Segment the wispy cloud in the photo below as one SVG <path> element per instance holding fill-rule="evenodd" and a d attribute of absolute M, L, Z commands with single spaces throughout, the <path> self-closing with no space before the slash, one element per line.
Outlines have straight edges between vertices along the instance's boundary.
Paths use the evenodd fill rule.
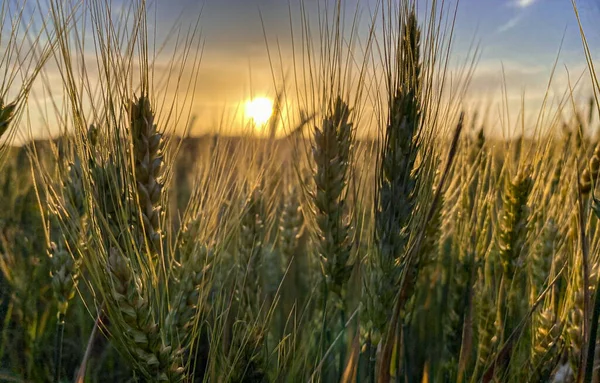
<path fill-rule="evenodd" d="M 534 4 L 534 3 L 539 0 L 513 0 L 512 3 L 515 6 L 521 8 L 526 8 Z"/>
<path fill-rule="evenodd" d="M 518 14 L 497 28 L 496 33 L 503 33 L 517 26 L 522 19 L 523 18 L 523 14 Z"/>
<path fill-rule="evenodd" d="M 519 8 L 515 15 L 504 24 L 497 28 L 496 33 L 502 33 L 507 31 L 513 28 L 519 24 L 523 18 L 525 13 L 527 13 L 529 8 L 535 3 L 540 0 L 509 0 L 508 5 L 512 7 Z"/>

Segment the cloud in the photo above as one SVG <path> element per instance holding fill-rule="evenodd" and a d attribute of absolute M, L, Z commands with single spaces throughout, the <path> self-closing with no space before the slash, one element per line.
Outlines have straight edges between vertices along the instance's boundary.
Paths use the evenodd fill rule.
<path fill-rule="evenodd" d="M 502 33 L 507 31 L 513 28 L 519 24 L 523 18 L 524 14 L 528 13 L 526 9 L 530 7 L 539 0 L 510 0 L 508 5 L 513 7 L 520 8 L 513 17 L 501 26 L 497 28 L 496 33 Z"/>
<path fill-rule="evenodd" d="M 512 4 L 520 8 L 526 8 L 534 4 L 537 0 L 513 0 Z"/>
<path fill-rule="evenodd" d="M 523 14 L 518 14 L 497 28 L 496 33 L 503 33 L 517 26 L 522 19 L 523 18 Z"/>
<path fill-rule="evenodd" d="M 507 60 L 487 59 L 479 63 L 475 69 L 468 90 L 477 95 L 494 94 L 498 94 L 505 83 L 509 88 L 517 91 L 516 96 L 520 97 L 518 92 L 521 87 L 536 91 L 540 89 L 545 90 L 544 87 L 547 83 L 549 74 L 551 70 L 551 66 L 543 65 L 531 65 L 516 59 L 512 60 Z"/>

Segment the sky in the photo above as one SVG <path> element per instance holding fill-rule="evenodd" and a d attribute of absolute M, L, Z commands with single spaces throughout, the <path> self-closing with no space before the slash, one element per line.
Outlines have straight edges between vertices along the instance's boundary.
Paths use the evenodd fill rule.
<path fill-rule="evenodd" d="M 581 86 L 580 97 L 587 98 L 591 93 L 577 20 L 570 0 L 459 0 L 454 34 L 451 70 L 459 71 L 459 67 L 474 53 L 473 46 L 477 47 L 478 61 L 472 77 L 466 102 L 489 109 L 491 129 L 499 133 L 519 128 L 519 112 L 524 108 L 531 122 L 535 121 L 547 91 L 554 64 L 556 68 L 550 87 L 549 97 L 561 100 L 566 90 L 580 79 Z M 228 107 L 230 111 L 250 94 L 274 96 L 274 83 L 270 64 L 267 51 L 273 56 L 278 42 L 284 51 L 290 42 L 290 24 L 295 25 L 301 14 L 295 0 L 206 0 L 203 4 L 201 19 L 202 35 L 206 43 L 200 71 L 199 93 L 204 87 L 206 95 L 200 97 L 204 113 L 211 120 Z M 596 22 L 600 16 L 600 0 L 579 0 L 577 4 L 592 52 L 600 52 L 600 28 Z M 343 1 L 350 14 L 359 9 L 362 36 L 366 34 L 377 0 L 358 1 Z M 178 0 L 169 4 L 173 17 L 178 6 L 189 11 L 199 7 L 195 0 Z M 310 17 L 316 18 L 318 0 L 305 0 Z M 427 1 L 419 1 L 420 12 L 426 9 Z M 510 110 L 509 121 L 503 116 Z M 455 3 L 447 2 L 450 11 Z M 205 127 L 197 126 L 199 132 Z M 293 31 L 298 34 L 297 26 Z"/>
<path fill-rule="evenodd" d="M 548 94 L 552 100 L 561 99 L 570 86 L 579 80 L 582 100 L 591 94 L 580 35 L 571 0 L 459 0 L 450 63 L 450 73 L 460 73 L 460 67 L 476 53 L 477 61 L 464 102 L 468 107 L 488 109 L 488 129 L 499 135 L 520 127 L 520 111 L 524 110 L 529 122 L 535 122 L 548 88 L 552 67 L 557 65 Z M 217 127 L 225 130 L 238 123 L 247 99 L 261 96 L 274 97 L 284 78 L 288 80 L 287 89 L 292 100 L 289 82 L 292 65 L 292 41 L 297 53 L 302 41 L 299 28 L 301 17 L 300 0 L 149 0 L 149 32 L 161 41 L 173 26 L 184 32 L 198 20 L 202 45 L 202 58 L 198 70 L 192 112 L 195 117 L 191 134 L 213 133 Z M 353 14 L 358 13 L 358 50 L 366 41 L 371 20 L 379 0 L 342 0 L 349 26 Z M 596 21 L 600 16 L 600 0 L 579 0 L 577 4 L 592 53 L 600 52 L 600 28 Z M 326 13 L 323 4 L 332 4 L 334 0 L 303 0 L 308 18 L 315 22 Z M 418 0 L 420 15 L 426 13 L 428 0 Z M 87 57 L 94 59 L 92 44 L 88 44 Z M 48 69 L 47 77 L 59 79 L 57 74 Z M 447 1 L 446 7 L 452 12 L 455 2 Z M 159 58 L 157 67 L 168 68 Z M 193 81 L 191 73 L 184 81 Z"/>

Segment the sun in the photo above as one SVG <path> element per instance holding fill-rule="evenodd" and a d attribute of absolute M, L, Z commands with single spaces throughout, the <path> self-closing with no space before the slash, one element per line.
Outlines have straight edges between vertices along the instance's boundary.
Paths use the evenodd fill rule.
<path fill-rule="evenodd" d="M 256 125 L 263 125 L 269 120 L 273 113 L 273 102 L 271 99 L 264 97 L 259 97 L 247 101 L 245 105 L 245 115 L 249 118 L 253 120 Z"/>

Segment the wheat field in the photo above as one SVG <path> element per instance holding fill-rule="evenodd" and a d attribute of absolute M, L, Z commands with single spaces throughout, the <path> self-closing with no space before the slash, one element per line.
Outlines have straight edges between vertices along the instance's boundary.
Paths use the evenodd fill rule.
<path fill-rule="evenodd" d="M 156 60 L 156 45 L 149 30 L 152 14 L 144 0 L 132 2 L 122 14 L 107 0 L 68 2 L 50 0 L 42 18 L 26 5 L 0 5 L 0 263 L 0 382 L 600 382 L 599 318 L 600 314 L 600 200 L 594 195 L 600 171 L 600 142 L 592 132 L 599 118 L 598 83 L 585 35 L 581 34 L 593 96 L 587 104 L 576 103 L 572 88 L 562 106 L 544 106 L 533 133 L 500 139 L 490 136 L 479 110 L 467 109 L 464 101 L 475 60 L 458 74 L 448 72 L 456 8 L 448 2 L 432 1 L 429 7 L 417 8 L 413 1 L 380 0 L 365 34 L 344 17 L 343 1 L 330 0 L 314 31 L 305 13 L 299 15 L 301 29 L 294 30 L 296 63 L 265 118 L 265 135 L 244 134 L 192 136 L 187 129 L 197 117 L 192 103 L 202 62 L 202 16 L 179 31 L 167 64 Z M 31 139 L 19 146 L 14 141 L 29 129 L 60 131 L 50 139 Z M 59 74 L 60 90 L 50 80 L 49 67 Z M 365 125 L 374 133 L 369 136 L 359 134 Z M 298 101 L 290 110 L 287 93 Z M 44 118 L 32 117 L 36 108 Z"/>

